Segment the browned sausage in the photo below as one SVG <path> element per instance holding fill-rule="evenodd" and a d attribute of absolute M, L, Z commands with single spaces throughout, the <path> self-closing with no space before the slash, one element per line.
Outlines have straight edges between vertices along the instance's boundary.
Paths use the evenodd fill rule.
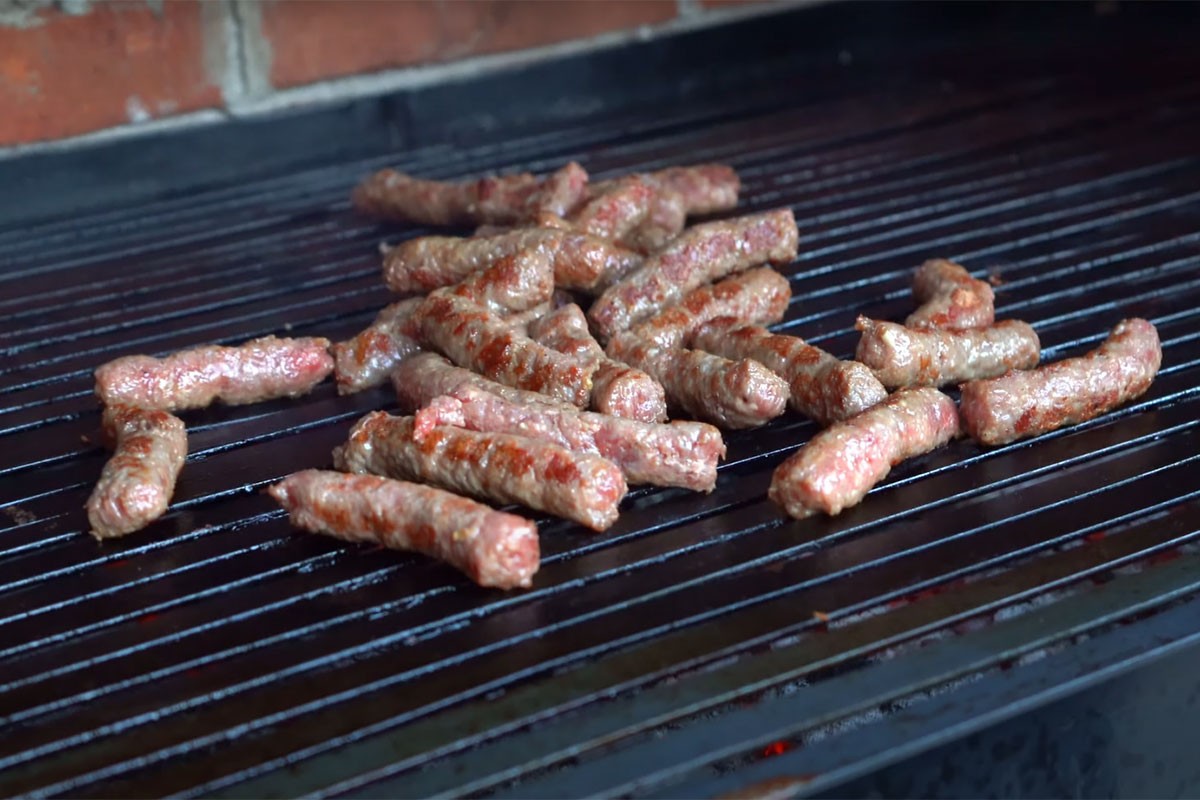
<path fill-rule="evenodd" d="M 693 289 L 735 272 L 769 262 L 777 264 L 789 263 L 797 254 L 798 233 L 791 209 L 781 210 L 697 225 L 684 231 L 661 251 L 648 258 L 642 266 L 607 289 L 589 309 L 588 316 L 602 337 L 609 338 L 671 304 Z"/>
<path fill-rule="evenodd" d="M 737 206 L 740 187 L 740 181 L 735 169 L 726 165 L 714 163 L 671 167 L 641 175 L 646 179 L 679 196 L 686 214 L 706 214 L 730 210 Z M 612 181 L 591 183 L 591 192 L 602 192 Z"/>
<path fill-rule="evenodd" d="M 761 363 L 788 381 L 790 390 L 790 405 L 799 412 L 813 419 L 823 426 L 858 414 L 884 399 L 888 392 L 868 367 L 856 361 L 842 361 L 797 337 L 771 333 L 765 328 L 754 325 L 744 325 L 738 320 L 725 318 L 716 320 L 702 327 L 691 340 L 691 346 L 728 358 L 751 358 Z"/>
<path fill-rule="evenodd" d="M 707 322 L 721 317 L 738 319 L 744 323 L 772 324 L 781 320 L 787 309 L 791 294 L 790 284 L 786 278 L 770 268 L 760 268 L 747 271 L 713 284 L 700 287 L 689 292 L 678 302 L 632 328 L 634 334 L 661 347 L 682 347 Z"/>
<path fill-rule="evenodd" d="M 99 539 L 118 537 L 141 529 L 165 513 L 173 493 L 178 475 L 186 459 L 187 439 L 184 422 L 163 410 L 149 410 L 121 404 L 107 406 L 103 416 L 104 434 L 114 442 L 114 453 L 104 467 L 99 481 L 86 505 L 92 535 Z"/>
<path fill-rule="evenodd" d="M 461 386 L 453 394 L 436 399 L 416 413 L 415 424 L 418 432 L 439 425 L 455 425 L 478 431 L 515 434 L 548 441 L 575 452 L 592 454 L 607 458 L 620 467 L 629 482 L 681 487 L 708 492 L 715 487 L 718 461 L 725 455 L 725 447 L 720 431 L 706 423 L 678 421 L 667 424 L 645 423 L 601 414 L 514 403 L 470 386 Z"/>
<path fill-rule="evenodd" d="M 586 175 L 577 164 L 571 164 L 544 180 L 527 173 L 485 178 L 457 183 L 419 179 L 390 169 L 382 170 L 368 177 L 356 187 L 352 195 L 353 204 L 361 211 L 377 217 L 436 226 L 451 226 L 487 223 L 504 225 L 524 221 L 539 212 L 561 210 L 565 213 L 582 195 L 586 187 Z"/>
<path fill-rule="evenodd" d="M 599 413 L 646 422 L 661 422 L 667 418 L 665 391 L 655 379 L 643 371 L 610 359 L 589 332 L 584 314 L 577 305 L 568 304 L 549 313 L 529 325 L 529 335 L 536 341 L 550 348 L 584 361 L 596 364 L 591 397 L 591 408 Z"/>
<path fill-rule="evenodd" d="M 120 358 L 102 365 L 95 371 L 97 396 L 106 404 L 122 403 L 147 408 L 181 410 L 204 407 L 218 400 L 231 405 L 245 404 L 281 397 L 296 397 L 307 393 L 333 370 L 334 362 L 328 351 L 329 341 L 322 338 L 278 338 L 268 336 L 234 347 L 211 345 L 177 352 L 162 359 L 139 355 Z"/>
<path fill-rule="evenodd" d="M 1133 318 L 1118 323 L 1101 346 L 1082 357 L 1067 359 L 1026 372 L 1011 372 L 998 378 L 967 382 L 961 388 L 961 415 L 967 433 L 984 444 L 996 445 L 1043 433 L 1091 419 L 1143 394 L 1148 390 L 1161 365 L 1162 351 L 1156 328 L 1146 320 Z"/>
<path fill-rule="evenodd" d="M 459 387 L 465 384 L 490 392 L 515 403 L 530 404 L 540 404 L 570 409 L 576 407 L 555 400 L 547 395 L 514 388 L 496 382 L 463 368 L 453 365 L 441 355 L 434 353 L 421 353 L 403 361 L 392 373 L 392 380 L 401 409 L 411 413 L 437 397 L 452 393 Z"/>
<path fill-rule="evenodd" d="M 395 292 L 425 292 L 456 283 L 502 257 L 528 251 L 539 251 L 550 259 L 557 287 L 568 289 L 592 290 L 626 274 L 642 263 L 639 255 L 605 240 L 568 230 L 557 230 L 543 227 L 518 229 L 479 238 L 425 237 L 409 240 L 387 251 L 383 264 L 384 282 Z"/>
<path fill-rule="evenodd" d="M 891 468 L 902 461 L 930 451 L 950 441 L 958 432 L 958 415 L 953 400 L 932 387 L 900 390 L 865 412 L 824 429 L 775 470 L 769 492 L 770 498 L 794 518 L 803 518 L 818 512 L 834 515 L 859 503 L 871 488 L 888 474 Z"/>
<path fill-rule="evenodd" d="M 467 299 L 499 315 L 525 311 L 550 301 L 554 291 L 554 276 L 549 257 L 543 251 L 531 250 L 498 257 L 488 266 L 465 277 L 461 281 L 435 291 Z"/>
<path fill-rule="evenodd" d="M 406 358 L 422 351 L 414 336 L 416 332 L 411 324 L 411 314 L 421 302 L 423 298 L 412 298 L 391 304 L 380 311 L 370 326 L 350 340 L 334 344 L 331 349 L 335 360 L 334 372 L 339 394 L 352 394 L 384 383 L 392 370 Z"/>
<path fill-rule="evenodd" d="M 1039 362 L 1040 346 L 1037 334 L 1027 323 L 1014 320 L 1005 321 L 988 328 L 968 331 L 916 330 L 893 323 L 872 320 L 859 316 L 856 326 L 862 334 L 856 353 L 857 360 L 871 368 L 887 388 L 910 386 L 940 386 L 1000 375 L 1010 369 L 1030 369 Z"/>
<path fill-rule="evenodd" d="M 784 381 L 761 364 L 749 359 L 733 361 L 701 351 L 659 347 L 627 331 L 613 339 L 608 350 L 614 357 L 648 373 L 662 384 L 671 402 L 693 416 L 727 428 L 735 429 L 757 427 L 782 414 L 787 406 L 788 388 Z"/>
<path fill-rule="evenodd" d="M 570 214 L 583 203 L 587 196 L 589 175 L 577 162 L 569 162 L 544 179 L 540 187 L 530 198 L 527 204 L 528 213 L 534 217 L 545 215 L 562 218 Z"/>
<path fill-rule="evenodd" d="M 961 265 L 943 259 L 925 261 L 915 272 L 912 288 L 914 299 L 922 305 L 904 322 L 908 327 L 920 329 L 932 328 L 959 331 L 991 326 L 994 321 L 994 292 L 988 283 L 973 278 Z"/>
<path fill-rule="evenodd" d="M 540 555 L 536 524 L 515 515 L 497 511 L 487 506 L 440 489 L 372 475 L 350 475 L 332 471 L 308 470 L 293 474 L 266 490 L 288 513 L 293 526 L 355 542 L 370 542 L 394 549 L 418 552 L 445 562 L 463 572 L 480 586 L 507 589 L 530 586 L 539 565 Z"/>
<path fill-rule="evenodd" d="M 740 187 L 739 177 L 733 168 L 722 164 L 701 164 L 688 166 L 670 167 L 650 173 L 650 177 L 658 181 L 667 188 L 677 193 L 682 197 L 689 215 L 706 214 L 730 210 L 737 206 Z"/>
<path fill-rule="evenodd" d="M 514 387 L 542 393 L 584 409 L 589 403 L 595 366 L 543 346 L 516 331 L 500 317 L 468 301 L 452 296 L 441 296 L 436 293 L 426 299 L 414 312 L 414 320 L 421 333 L 422 343 L 442 353 L 457 363 L 496 381 Z"/>
<path fill-rule="evenodd" d="M 433 484 L 456 492 L 500 503 L 517 503 L 569 519 L 596 530 L 606 530 L 618 517 L 618 507 L 628 488 L 618 466 L 598 456 L 573 453 L 557 445 L 520 436 L 475 432 L 451 426 L 434 427 L 416 438 L 413 419 L 374 412 L 361 419 L 351 431 L 348 442 L 334 451 L 335 466 L 344 471 L 375 474 Z"/>
<path fill-rule="evenodd" d="M 626 243 L 630 235 L 648 216 L 656 190 L 639 175 L 632 175 L 607 182 L 599 192 L 593 190 L 589 198 L 568 221 L 580 232 L 619 243 Z"/>

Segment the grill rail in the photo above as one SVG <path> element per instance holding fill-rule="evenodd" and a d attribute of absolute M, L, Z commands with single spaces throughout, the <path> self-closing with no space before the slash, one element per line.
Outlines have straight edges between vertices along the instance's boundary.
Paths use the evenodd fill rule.
<path fill-rule="evenodd" d="M 1100 94 L 1085 67 L 1035 75 L 972 75 L 950 84 L 945 70 L 869 71 L 807 95 L 783 79 L 773 96 L 695 103 L 658 117 L 620 115 L 460 149 L 441 145 L 364 156 L 75 217 L 0 229 L 0 444 L 0 778 L 11 793 L 108 795 L 483 794 L 704 794 L 771 771 L 754 756 L 775 741 L 800 742 L 841 723 L 850 730 L 941 686 L 982 681 L 1023 657 L 1068 649 L 1134 615 L 1160 611 L 1172 644 L 1195 638 L 1171 608 L 1200 590 L 1200 404 L 1200 93 L 1195 60 L 1130 48 L 1139 68 Z M 1014 445 L 984 450 L 966 440 L 901 466 L 861 504 L 836 518 L 787 522 L 764 497 L 773 468 L 816 430 L 791 413 L 759 431 L 731 433 L 717 490 L 704 497 L 677 490 L 634 489 L 612 530 L 599 536 L 555 520 L 541 520 L 543 565 L 530 592 L 488 593 L 433 562 L 297 534 L 259 488 L 296 469 L 323 465 L 360 414 L 393 404 L 385 389 L 341 399 L 327 383 L 305 399 L 189 413 L 190 453 L 169 514 L 145 532 L 102 546 L 88 538 L 82 506 L 104 461 L 90 371 L 112 357 L 285 332 L 344 338 L 361 328 L 387 299 L 374 245 L 427 232 L 373 224 L 353 215 L 345 198 L 358 175 L 385 164 L 440 178 L 499 168 L 545 170 L 575 158 L 597 177 L 703 159 L 731 162 L 744 178 L 743 212 L 790 205 L 803 235 L 785 329 L 844 357 L 853 353 L 855 313 L 900 320 L 907 312 L 910 269 L 924 257 L 947 256 L 996 279 L 997 315 L 1030 321 L 1049 361 L 1090 349 L 1122 316 L 1147 316 L 1164 339 L 1163 371 L 1145 398 L 1090 423 Z M 817 747 L 786 761 L 806 792 L 835 784 L 867 762 Z"/>

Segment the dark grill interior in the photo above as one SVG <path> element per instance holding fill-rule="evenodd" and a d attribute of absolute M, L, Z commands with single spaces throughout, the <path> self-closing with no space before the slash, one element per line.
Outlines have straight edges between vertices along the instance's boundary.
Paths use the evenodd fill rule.
<path fill-rule="evenodd" d="M 1086 677 L 1085 640 L 1098 648 L 1113 625 L 1135 619 L 1147 637 L 1130 657 L 1196 637 L 1200 455 L 1200 89 L 1193 63 L 1147 45 L 1111 53 L 1121 78 L 1098 86 L 1094 60 L 991 73 L 977 62 L 961 75 L 938 60 L 851 70 L 831 88 L 790 76 L 771 90 L 654 110 L 623 111 L 468 146 L 436 145 L 321 163 L 0 230 L 0 348 L 0 784 L 10 793 L 91 795 L 504 794 L 715 794 L 771 774 L 763 752 L 789 764 L 791 791 L 826 789 L 866 768 L 878 721 L 1024 669 L 1025 661 L 1060 664 L 1062 682 Z M 786 521 L 764 497 L 773 468 L 815 430 L 791 413 L 763 430 L 728 434 L 729 455 L 712 495 L 635 489 L 614 529 L 602 535 L 542 519 L 543 565 L 531 592 L 486 592 L 429 560 L 297 534 L 258 488 L 296 469 L 323 465 L 358 415 L 393 403 L 384 389 L 340 399 L 329 382 L 303 400 L 189 413 L 190 454 L 169 515 L 146 531 L 102 547 L 86 535 L 82 506 L 106 456 L 94 443 L 98 421 L 90 371 L 111 357 L 275 334 L 351 336 L 390 298 L 380 283 L 376 244 L 426 232 L 370 223 L 349 211 L 348 189 L 361 174 L 384 165 L 444 179 L 496 169 L 548 170 L 573 157 L 598 178 L 678 163 L 726 160 L 744 177 L 743 212 L 791 205 L 803 234 L 788 320 L 780 326 L 846 358 L 854 351 L 854 314 L 901 320 L 910 309 L 910 270 L 926 257 L 947 256 L 997 280 L 997 317 L 1027 319 L 1039 332 L 1047 361 L 1089 350 L 1124 316 L 1148 317 L 1164 339 L 1164 367 L 1148 395 L 1111 415 L 1033 441 L 987 450 L 965 441 L 901 466 L 859 506 L 832 520 Z M 1019 696 L 997 688 L 986 701 L 1001 705 Z"/>

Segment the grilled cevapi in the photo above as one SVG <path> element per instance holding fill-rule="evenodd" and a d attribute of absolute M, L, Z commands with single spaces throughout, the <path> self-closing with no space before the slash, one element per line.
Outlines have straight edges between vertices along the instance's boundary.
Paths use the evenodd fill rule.
<path fill-rule="evenodd" d="M 902 389 L 865 412 L 832 425 L 816 434 L 809 442 L 775 470 L 768 495 L 792 517 L 803 518 L 819 513 L 834 515 L 859 503 L 871 488 L 888 474 L 893 466 L 905 460 L 928 452 L 950 441 L 959 432 L 959 417 L 953 400 L 935 388 Z"/>
<path fill-rule="evenodd" d="M 1161 365 L 1162 347 L 1155 327 L 1145 319 L 1133 318 L 1118 323 L 1101 346 L 1081 357 L 1067 359 L 1028 371 L 1013 371 L 995 379 L 971 381 L 961 386 L 961 414 L 965 430 L 973 438 L 986 445 L 998 445 L 1082 422 L 1102 414 L 1144 394 L 1152 383 Z"/>
<path fill-rule="evenodd" d="M 415 414 L 415 423 L 418 433 L 438 425 L 454 425 L 476 431 L 512 434 L 551 442 L 574 452 L 597 455 L 609 460 L 621 468 L 629 483 L 682 487 L 709 493 L 715 487 L 718 461 L 726 454 L 721 432 L 709 424 L 689 421 L 676 421 L 668 424 L 648 423 L 595 413 L 512 402 L 480 389 L 464 385 L 449 395 L 436 398 Z"/>
<path fill-rule="evenodd" d="M 333 453 L 337 469 L 429 483 L 459 493 L 499 503 L 515 503 L 570 519 L 595 530 L 605 530 L 616 521 L 619 504 L 628 490 L 620 467 L 599 456 L 580 454 L 548 442 L 507 434 L 481 433 L 450 426 L 439 426 L 418 432 L 411 417 L 396 417 L 375 411 L 360 420 L 351 431 L 348 441 Z"/>
<path fill-rule="evenodd" d="M 856 361 L 842 361 L 797 337 L 772 333 L 762 326 L 744 324 L 738 319 L 723 318 L 715 320 L 701 327 L 691 339 L 691 346 L 731 359 L 749 358 L 760 362 L 787 381 L 790 389 L 789 404 L 797 411 L 824 426 L 859 414 L 885 398 L 888 392 L 869 368 Z"/>
<path fill-rule="evenodd" d="M 1039 363 L 1040 345 L 1036 332 L 1025 322 L 1014 320 L 1004 321 L 987 328 L 957 331 L 935 329 L 917 330 L 893 323 L 873 320 L 859 316 L 856 327 L 862 334 L 856 353 L 857 360 L 871 368 L 885 387 L 892 388 L 915 386 L 944 386 L 975 379 L 995 377 L 1011 369 L 1030 369 Z"/>
<path fill-rule="evenodd" d="M 322 338 L 278 338 L 269 335 L 235 347 L 211 345 L 180 351 L 161 359 L 142 355 L 122 357 L 101 366 L 95 372 L 97 394 L 105 404 L 126 404 L 143 408 L 173 411 L 205 407 L 217 400 L 230 405 L 247 404 L 275 398 L 300 396 L 307 393 L 333 370 L 334 362 L 329 352 L 329 341 Z"/>
<path fill-rule="evenodd" d="M 359 475 L 308 469 L 291 475 L 268 488 L 268 492 L 288 513 L 293 526 L 349 541 L 373 543 L 394 549 L 418 552 L 436 558 L 462 571 L 480 586 L 507 589 L 530 586 L 539 565 L 539 543 L 535 523 L 437 488 L 371 475 Z"/>
<path fill-rule="evenodd" d="M 187 438 L 184 422 L 165 411 L 117 404 L 105 407 L 102 421 L 105 436 L 114 446 L 113 454 L 104 467 L 97 485 L 88 500 L 86 508 L 92 534 L 98 539 L 119 537 L 141 529 L 163 515 L 167 509 L 187 453 Z"/>

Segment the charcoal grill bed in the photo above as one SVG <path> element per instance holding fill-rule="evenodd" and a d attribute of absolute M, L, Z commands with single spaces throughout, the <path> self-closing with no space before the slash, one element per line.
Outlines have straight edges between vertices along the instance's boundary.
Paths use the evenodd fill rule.
<path fill-rule="evenodd" d="M 1200 71 L 1194 6 L 899 6 L 832 3 L 482 77 L 312 110 L 0 159 L 0 787 L 6 794 L 126 796 L 713 796 L 730 792 L 797 794 L 1195 794 L 1200 780 L 1193 752 L 1200 699 Z M 329 382 L 304 399 L 189 413 L 190 455 L 169 514 L 146 531 L 103 546 L 87 536 L 83 504 L 104 461 L 90 371 L 111 357 L 275 334 L 350 336 L 386 302 L 375 246 L 427 232 L 356 217 L 347 194 L 359 176 L 385 165 L 444 179 L 503 169 L 548 170 L 575 158 L 597 178 L 703 159 L 732 163 L 744 178 L 743 212 L 790 205 L 802 232 L 801 256 L 787 270 L 795 294 L 782 329 L 849 357 L 856 314 L 903 319 L 911 269 L 926 257 L 951 257 L 996 280 L 997 317 L 1026 319 L 1039 331 L 1047 361 L 1089 350 L 1123 316 L 1152 319 L 1164 340 L 1163 370 L 1147 396 L 1088 424 L 993 450 L 962 441 L 899 467 L 857 507 L 834 519 L 786 520 L 764 497 L 772 470 L 816 429 L 791 413 L 760 430 L 732 434 L 714 493 L 634 489 L 614 529 L 600 534 L 541 519 L 543 562 L 532 591 L 505 593 L 477 589 L 452 570 L 424 559 L 295 533 L 260 488 L 294 469 L 323 466 L 358 415 L 394 404 L 384 388 L 343 399 Z"/>

